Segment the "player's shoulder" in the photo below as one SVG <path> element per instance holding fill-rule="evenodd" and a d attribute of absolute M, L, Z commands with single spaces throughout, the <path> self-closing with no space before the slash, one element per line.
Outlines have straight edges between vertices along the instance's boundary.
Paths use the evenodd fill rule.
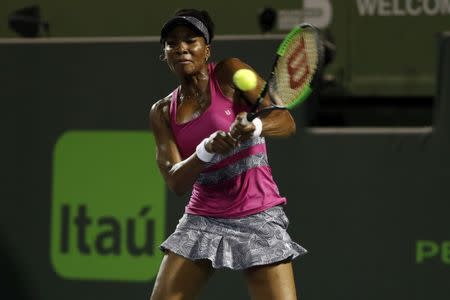
<path fill-rule="evenodd" d="M 215 71 L 217 78 L 221 79 L 225 82 L 227 82 L 231 83 L 231 80 L 234 73 L 238 70 L 244 68 L 251 68 L 249 65 L 240 59 L 235 57 L 231 57 L 222 60 L 216 64 Z"/>
<path fill-rule="evenodd" d="M 173 92 L 168 95 L 158 100 L 153 104 L 151 109 L 154 110 L 158 110 L 165 106 L 170 105 L 171 100 L 172 98 Z"/>
<path fill-rule="evenodd" d="M 156 101 L 151 107 L 150 112 L 149 114 L 151 119 L 156 118 L 164 117 L 168 117 L 170 105 L 172 98 L 172 96 L 173 92 L 171 93 L 165 97 Z"/>
<path fill-rule="evenodd" d="M 246 63 L 239 58 L 235 57 L 228 57 L 230 58 L 226 58 L 217 63 L 216 68 L 217 70 L 228 71 L 229 71 L 233 72 L 241 68 L 248 66 Z"/>

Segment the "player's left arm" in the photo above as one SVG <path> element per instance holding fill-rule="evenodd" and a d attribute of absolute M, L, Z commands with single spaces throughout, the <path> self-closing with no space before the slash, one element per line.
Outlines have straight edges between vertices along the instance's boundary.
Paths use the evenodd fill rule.
<path fill-rule="evenodd" d="M 265 84 L 265 80 L 250 66 L 237 58 L 229 58 L 219 63 L 216 67 L 223 89 L 229 91 L 231 97 L 235 102 L 245 103 L 251 107 L 256 103 L 260 92 Z M 260 135 L 268 137 L 274 136 L 279 137 L 289 136 L 295 134 L 296 130 L 295 122 L 288 110 L 273 110 L 259 116 L 262 124 L 262 131 Z M 235 87 L 232 79 L 234 73 L 238 70 L 243 68 L 250 69 L 256 73 L 258 79 L 257 88 L 247 91 L 242 91 Z M 239 136 L 241 141 L 251 137 L 255 129 L 254 123 L 249 123 L 245 125 L 241 120 L 246 118 L 246 112 L 242 112 L 237 117 L 230 130 L 231 136 Z M 268 94 L 267 94 L 258 107 L 261 109 L 272 105 Z"/>

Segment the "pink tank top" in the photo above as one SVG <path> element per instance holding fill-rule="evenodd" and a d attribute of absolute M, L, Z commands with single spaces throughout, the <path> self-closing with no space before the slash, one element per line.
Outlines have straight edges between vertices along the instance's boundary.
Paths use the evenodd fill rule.
<path fill-rule="evenodd" d="M 211 162 L 200 175 L 194 185 L 190 200 L 185 210 L 186 213 L 207 216 L 226 218 L 235 218 L 242 217 L 257 213 L 277 205 L 286 203 L 286 198 L 280 196 L 277 186 L 272 177 L 271 169 L 268 164 L 265 142 L 264 138 L 260 137 L 248 140 L 226 155 L 215 155 Z M 209 83 L 211 98 L 211 102 L 207 110 L 198 117 L 186 123 L 176 124 L 177 103 L 179 87 L 173 91 L 169 113 L 173 134 L 182 158 L 186 159 L 195 152 L 196 146 L 206 137 L 218 130 L 228 131 L 237 114 L 248 109 L 247 106 L 236 104 L 231 99 L 224 96 L 216 79 L 214 72 L 215 64 L 209 64 L 208 68 L 210 79 Z"/>

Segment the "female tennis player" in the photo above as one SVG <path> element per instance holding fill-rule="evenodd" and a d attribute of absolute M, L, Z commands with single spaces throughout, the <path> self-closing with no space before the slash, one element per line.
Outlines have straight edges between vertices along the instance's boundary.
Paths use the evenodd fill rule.
<path fill-rule="evenodd" d="M 243 270 L 252 300 L 290 300 L 297 299 L 291 260 L 307 251 L 291 240 L 287 232 L 288 220 L 283 210 L 286 199 L 280 195 L 268 164 L 264 137 L 293 135 L 295 131 L 295 122 L 288 111 L 273 111 L 245 124 L 241 121 L 257 98 L 264 81 L 258 75 L 258 87 L 247 92 L 240 91 L 233 83 L 232 76 L 238 69 L 252 68 L 237 58 L 226 59 L 217 63 L 208 62 L 211 52 L 210 44 L 214 36 L 214 25 L 208 13 L 192 9 L 182 9 L 164 24 L 161 31 L 161 41 L 163 48 L 163 58 L 172 72 L 178 77 L 180 85 L 167 96 L 153 105 L 150 114 L 150 124 L 157 142 L 157 161 L 161 172 L 170 189 L 180 195 L 192 191 L 190 199 L 176 229 L 160 247 L 165 252 L 150 300 L 195 299 L 215 268 L 226 268 Z M 269 99 L 264 99 L 263 107 L 271 104 Z"/>

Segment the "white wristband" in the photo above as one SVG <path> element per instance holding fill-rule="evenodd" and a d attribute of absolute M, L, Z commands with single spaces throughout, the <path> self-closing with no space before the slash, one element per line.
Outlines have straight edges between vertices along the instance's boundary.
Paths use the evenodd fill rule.
<path fill-rule="evenodd" d="M 252 122 L 255 127 L 255 129 L 253 133 L 253 137 L 259 137 L 261 135 L 262 131 L 262 122 L 260 118 L 256 118 L 252 120 Z"/>
<path fill-rule="evenodd" d="M 210 162 L 213 158 L 215 154 L 216 153 L 211 153 L 206 150 L 205 145 L 208 142 L 209 138 L 206 138 L 203 140 L 197 145 L 196 150 L 196 154 L 199 159 L 204 162 Z"/>

